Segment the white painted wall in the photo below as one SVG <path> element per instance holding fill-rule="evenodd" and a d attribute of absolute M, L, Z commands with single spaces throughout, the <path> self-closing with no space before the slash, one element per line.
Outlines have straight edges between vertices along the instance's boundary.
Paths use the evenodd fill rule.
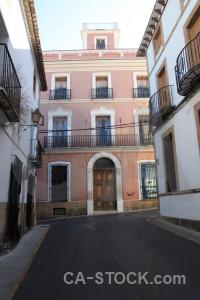
<path fill-rule="evenodd" d="M 31 124 L 31 111 L 38 107 L 39 103 L 39 78 L 31 44 L 29 38 L 24 13 L 22 9 L 21 0 L 12 0 L 9 8 L 7 0 L 0 0 L 0 10 L 5 22 L 5 23 L 9 36 L 8 38 L 0 38 L 0 42 L 6 43 L 16 70 L 20 67 L 20 82 L 22 86 L 22 94 L 26 92 L 26 99 L 29 99 L 30 107 L 28 115 L 25 121 L 26 124 Z M 5 125 L 4 119 L 5 119 L 4 113 L 1 111 L 0 126 L 0 202 L 6 202 L 8 198 L 9 181 L 10 177 L 11 157 L 12 154 L 16 155 L 23 163 L 23 168 L 27 166 L 27 162 L 30 151 L 30 138 L 36 138 L 37 128 L 30 127 L 25 131 L 18 131 L 19 124 L 17 123 L 11 128 L 3 126 Z M 27 186 L 27 179 L 23 179 L 22 186 L 24 186 L 20 201 L 25 200 L 26 202 Z M 36 91 L 34 96 L 33 89 L 33 79 L 34 69 L 36 72 Z M 31 172 L 34 172 L 34 168 L 32 168 Z M 5 124 L 9 125 L 9 121 Z"/>
<path fill-rule="evenodd" d="M 200 99 L 200 91 L 198 91 L 177 113 L 157 130 L 154 136 L 156 155 L 157 166 L 158 188 L 159 194 L 166 193 L 163 153 L 162 136 L 172 125 L 174 127 L 174 131 L 176 147 L 176 154 L 179 183 L 179 191 L 183 191 L 200 188 L 200 158 L 196 124 L 194 116 L 194 106 Z M 181 12 L 179 1 L 169 0 L 162 16 L 162 26 L 164 33 L 164 46 L 157 57 L 157 61 L 154 60 L 152 41 L 147 49 L 147 55 L 151 95 L 157 92 L 156 81 L 156 74 L 165 58 L 167 63 L 167 72 L 169 80 L 169 85 L 174 85 L 174 105 L 179 104 L 183 97 L 178 94 L 176 85 L 175 70 L 176 60 L 179 54 L 185 46 L 185 42 L 183 28 L 192 10 L 199 0 L 191 0 L 187 2 L 185 12 Z M 196 220 L 200 220 L 200 193 L 192 194 L 183 193 L 175 195 L 159 196 L 160 204 L 160 214 L 163 216 Z"/>
<path fill-rule="evenodd" d="M 176 93 L 176 83 L 175 72 L 176 60 L 179 54 L 185 45 L 184 33 L 183 32 L 183 27 L 191 11 L 198 0 L 193 0 L 189 1 L 183 14 L 181 16 L 180 1 L 169 0 L 162 16 L 162 26 L 164 38 L 164 46 L 157 56 L 156 61 L 154 60 L 153 43 L 151 42 L 147 50 L 147 59 L 148 63 L 149 79 L 151 91 L 151 95 L 157 92 L 156 81 L 156 74 L 165 58 L 167 59 L 167 70 L 169 81 L 169 85 L 174 85 L 175 94 L 174 95 L 174 102 L 176 106 L 183 98 L 183 97 Z"/>
<path fill-rule="evenodd" d="M 199 188 L 200 184 L 200 162 L 199 149 L 197 137 L 197 132 L 196 125 L 194 117 L 194 111 L 193 106 L 199 101 L 200 97 L 200 91 L 189 101 L 190 102 L 186 105 L 154 135 L 154 138 L 156 150 L 156 158 L 159 159 L 159 164 L 157 165 L 158 175 L 159 189 L 159 193 L 165 193 L 164 167 L 162 143 L 162 134 L 168 130 L 172 126 L 174 126 L 174 131 L 176 147 L 177 159 L 177 163 L 179 179 L 179 183 L 180 191 Z"/>

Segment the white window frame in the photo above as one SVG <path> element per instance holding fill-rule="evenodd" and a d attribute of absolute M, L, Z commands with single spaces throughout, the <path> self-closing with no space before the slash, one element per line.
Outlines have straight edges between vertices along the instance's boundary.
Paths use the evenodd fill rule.
<path fill-rule="evenodd" d="M 61 108 L 56 109 L 58 110 L 48 111 L 48 136 L 53 136 L 53 131 L 52 133 L 53 127 L 53 118 L 56 117 L 67 117 L 67 121 L 68 127 L 67 129 L 69 130 L 68 132 L 68 136 L 71 136 L 71 132 L 72 116 L 72 111 L 68 110 L 64 110 Z"/>
<path fill-rule="evenodd" d="M 61 165 L 68 167 L 69 169 L 68 168 L 69 179 L 67 183 L 68 185 L 68 197 L 67 202 L 70 202 L 71 200 L 71 164 L 70 162 L 60 161 L 54 161 L 56 162 L 52 162 L 48 163 L 48 202 L 52 202 L 51 195 L 51 191 L 50 193 L 51 187 L 51 178 L 52 166 Z"/>
<path fill-rule="evenodd" d="M 138 188 L 139 196 L 139 200 L 143 200 L 141 193 L 140 185 L 141 171 L 141 165 L 144 164 L 152 163 L 156 165 L 155 160 L 140 160 L 138 161 L 137 161 L 138 177 Z"/>
<path fill-rule="evenodd" d="M 56 74 L 52 74 L 51 77 L 51 90 L 55 90 L 55 84 L 56 78 L 67 78 L 67 89 L 70 89 L 70 73 L 58 73 Z"/>
<path fill-rule="evenodd" d="M 108 48 L 107 40 L 107 36 L 95 36 L 94 39 L 94 49 L 103 50 Z M 103 49 L 96 48 L 97 41 L 98 39 L 102 39 L 105 40 L 105 48 Z"/>

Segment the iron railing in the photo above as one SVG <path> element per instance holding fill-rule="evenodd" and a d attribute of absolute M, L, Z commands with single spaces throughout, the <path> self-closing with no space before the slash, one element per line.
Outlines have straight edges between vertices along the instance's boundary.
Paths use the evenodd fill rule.
<path fill-rule="evenodd" d="M 38 168 L 42 167 L 42 155 L 43 149 L 39 140 L 37 139 L 31 139 L 31 146 L 30 157 L 29 161 L 35 166 Z"/>
<path fill-rule="evenodd" d="M 141 136 L 138 134 L 120 134 L 116 135 L 87 135 L 65 136 L 45 136 L 44 139 L 44 148 L 85 148 L 90 147 L 88 148 L 101 147 L 118 147 L 141 146 L 145 146 L 152 145 L 153 143 L 152 137 L 149 135 L 145 135 Z"/>
<path fill-rule="evenodd" d="M 60 89 L 50 90 L 49 99 L 50 100 L 67 100 L 71 99 L 71 89 L 61 88 Z"/>
<path fill-rule="evenodd" d="M 92 99 L 102 99 L 111 98 L 112 100 L 113 96 L 113 89 L 111 88 L 95 88 L 97 89 L 92 89 Z"/>
<path fill-rule="evenodd" d="M 169 85 L 171 86 L 166 86 L 160 89 L 159 91 L 152 95 L 152 96 L 149 101 L 150 115 L 150 120 L 158 113 L 161 115 L 166 113 L 166 110 L 167 112 L 169 108 L 174 107 L 173 100 L 173 86 Z"/>
<path fill-rule="evenodd" d="M 93 46 L 94 49 L 99 50 L 99 49 L 102 50 L 108 49 L 108 45 L 103 44 L 105 45 L 96 45 L 98 44 L 94 45 Z"/>
<path fill-rule="evenodd" d="M 1 87 L 0 105 L 11 122 L 18 122 L 19 120 L 20 109 L 21 87 L 17 74 L 16 70 L 12 61 L 12 59 L 7 47 L 6 44 L 1 44 L 0 42 L 0 89 Z"/>
<path fill-rule="evenodd" d="M 138 88 L 133 88 L 133 98 L 148 98 L 150 97 L 149 88 L 147 87 L 140 87 Z"/>
<path fill-rule="evenodd" d="M 185 46 L 177 57 L 175 69 L 177 86 L 178 93 L 185 96 L 194 85 L 195 80 L 194 80 L 194 76 L 197 78 L 197 81 L 199 81 L 199 73 L 198 71 L 195 75 L 195 71 L 193 76 L 190 76 L 191 81 L 190 79 L 189 83 L 190 87 L 188 90 L 187 84 L 182 85 L 184 79 L 190 75 L 191 71 L 195 68 L 200 68 L 200 32 L 199 32 L 196 37 L 192 40 Z"/>

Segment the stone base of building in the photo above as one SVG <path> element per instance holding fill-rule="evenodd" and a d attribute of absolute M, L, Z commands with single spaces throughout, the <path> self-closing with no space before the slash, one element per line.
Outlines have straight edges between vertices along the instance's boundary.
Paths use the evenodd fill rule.
<path fill-rule="evenodd" d="M 36 207 L 37 220 L 39 221 L 44 220 L 65 216 L 76 216 L 87 215 L 87 201 L 77 201 L 65 202 L 59 201 L 61 202 L 37 202 Z M 148 200 L 124 200 L 123 203 L 123 210 L 126 211 L 131 211 L 140 209 L 157 208 L 158 206 L 158 200 L 156 199 L 150 199 Z"/>
<path fill-rule="evenodd" d="M 158 208 L 158 199 L 149 199 L 147 200 L 125 200 L 123 201 L 124 211 L 131 211 L 140 209 L 157 208 Z"/>
<path fill-rule="evenodd" d="M 176 225 L 182 226 L 187 228 L 190 229 L 200 232 L 200 221 L 196 220 L 182 219 L 170 217 L 162 216 L 160 214 L 160 217 L 162 220 L 170 222 Z"/>
<path fill-rule="evenodd" d="M 36 207 L 37 219 L 38 221 L 48 219 L 64 216 L 74 216 L 87 215 L 87 201 L 78 201 L 64 202 L 60 201 L 62 202 L 50 202 L 46 203 L 42 202 L 37 202 Z"/>

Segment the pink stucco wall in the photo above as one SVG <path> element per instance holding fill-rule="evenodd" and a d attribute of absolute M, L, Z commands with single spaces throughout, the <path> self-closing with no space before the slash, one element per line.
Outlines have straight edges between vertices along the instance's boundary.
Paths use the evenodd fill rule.
<path fill-rule="evenodd" d="M 108 49 L 114 49 L 114 34 L 112 33 L 102 33 L 102 34 L 98 32 L 97 33 L 93 34 L 95 33 L 88 33 L 87 38 L 87 49 L 94 49 L 94 38 L 98 36 L 105 37 L 107 37 L 107 45 Z"/>
<path fill-rule="evenodd" d="M 96 154 L 89 151 L 86 153 L 71 153 L 43 154 L 43 169 L 38 169 L 37 182 L 38 191 L 37 196 L 37 201 L 46 202 L 48 199 L 48 163 L 58 161 L 65 161 L 71 163 L 71 200 L 76 201 L 87 200 L 87 166 L 89 159 Z M 122 151 L 111 153 L 118 158 L 121 164 L 122 170 L 122 192 L 123 200 L 135 200 L 139 198 L 138 181 L 138 168 L 137 161 L 142 160 L 154 160 L 154 152 L 146 152 L 145 150 L 138 152 L 132 151 L 128 152 Z"/>
<path fill-rule="evenodd" d="M 90 71 L 70 71 L 70 83 L 71 95 L 71 99 L 91 99 L 92 79 L 92 74 L 97 72 L 94 69 L 94 72 Z M 111 79 L 113 91 L 114 98 L 133 98 L 133 90 L 134 86 L 133 79 L 133 71 L 129 70 L 113 70 L 110 72 L 108 70 L 104 72 L 111 73 Z M 51 88 L 51 77 L 54 73 L 46 73 L 46 77 L 48 89 L 46 92 L 41 92 L 41 100 L 49 100 L 49 95 Z"/>

